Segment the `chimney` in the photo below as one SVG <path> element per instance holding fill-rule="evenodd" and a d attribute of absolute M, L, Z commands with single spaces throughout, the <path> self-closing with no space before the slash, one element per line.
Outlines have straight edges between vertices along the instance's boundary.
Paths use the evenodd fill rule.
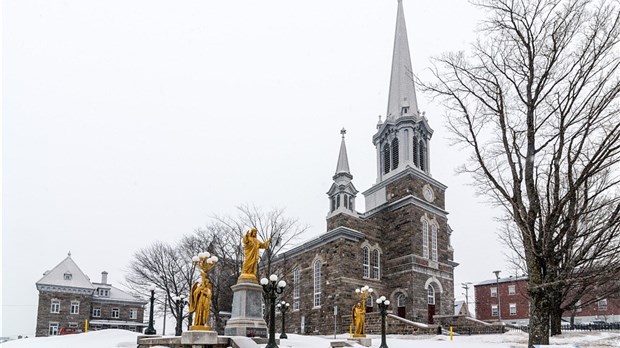
<path fill-rule="evenodd" d="M 104 271 L 101 274 L 101 283 L 103 284 L 107 284 L 107 280 L 108 272 Z"/>

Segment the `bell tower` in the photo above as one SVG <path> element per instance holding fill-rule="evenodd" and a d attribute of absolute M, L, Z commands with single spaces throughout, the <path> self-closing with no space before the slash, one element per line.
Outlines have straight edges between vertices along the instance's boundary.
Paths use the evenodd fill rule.
<path fill-rule="evenodd" d="M 327 193 L 330 204 L 328 218 L 339 213 L 344 213 L 355 216 L 359 215 L 355 210 L 355 199 L 358 191 L 354 186 L 352 182 L 353 177 L 350 173 L 347 153 L 345 139 L 346 130 L 343 128 L 340 132 L 342 137 L 335 176 L 334 174 L 333 178 L 334 182 Z"/>

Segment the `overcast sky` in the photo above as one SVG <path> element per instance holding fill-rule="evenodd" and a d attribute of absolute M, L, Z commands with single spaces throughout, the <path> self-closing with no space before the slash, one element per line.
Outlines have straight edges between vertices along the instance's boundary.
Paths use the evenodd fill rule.
<path fill-rule="evenodd" d="M 336 167 L 342 126 L 347 129 L 346 141 L 354 185 L 362 192 L 376 182 L 376 156 L 371 140 L 379 115 L 385 115 L 397 4 L 396 0 L 230 1 L 166 1 L 4 0 L 3 4 L 2 261 L 2 336 L 34 334 L 38 294 L 34 283 L 71 252 L 74 260 L 93 281 L 99 281 L 101 271 L 106 270 L 113 285 L 121 282 L 133 252 L 157 240 L 172 242 L 206 224 L 212 214 L 234 214 L 236 205 L 248 203 L 266 208 L 279 207 L 311 226 L 305 240 L 326 231 L 327 195 Z M 419 91 L 418 102 L 435 131 L 430 147 L 432 176 L 447 185 L 446 201 L 456 261 L 461 264 L 455 269 L 456 298 L 463 298 L 460 282 L 490 280 L 494 269 L 510 272 L 497 237 L 493 211 L 467 185 L 472 178 L 453 173 L 467 155 L 459 148 L 449 146 L 443 107 Z M 403 0 L 415 75 L 429 79 L 430 57 L 449 51 L 466 50 L 475 37 L 474 29 L 481 15 L 465 0 Z M 365 211 L 362 194 L 357 199 L 358 210 Z"/>

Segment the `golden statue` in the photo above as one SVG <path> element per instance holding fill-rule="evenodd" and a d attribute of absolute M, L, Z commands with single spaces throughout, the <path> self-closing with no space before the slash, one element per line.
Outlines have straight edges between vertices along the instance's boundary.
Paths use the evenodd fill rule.
<path fill-rule="evenodd" d="M 365 337 L 365 322 L 366 308 L 365 304 L 360 301 L 354 305 L 352 310 L 354 329 L 353 333 L 353 337 Z"/>
<path fill-rule="evenodd" d="M 259 256 L 259 249 L 264 249 L 268 248 L 270 242 L 270 238 L 264 242 L 260 242 L 257 238 L 257 228 L 253 228 L 249 231 L 247 231 L 242 240 L 244 247 L 244 261 L 242 267 L 242 271 L 239 279 L 252 279 L 257 280 L 257 275 Z"/>
<path fill-rule="evenodd" d="M 350 330 L 354 338 L 361 337 L 366 337 L 365 332 L 366 303 L 368 298 L 373 291 L 373 289 L 367 286 L 365 286 L 355 290 L 356 294 L 361 300 L 353 306 L 352 313 L 352 322 Z"/>
<path fill-rule="evenodd" d="M 194 313 L 193 324 L 190 328 L 190 330 L 211 330 L 211 327 L 206 324 L 209 318 L 210 309 L 212 294 L 212 286 L 207 277 L 207 271 L 214 267 L 218 260 L 217 256 L 210 256 L 209 252 L 204 252 L 196 256 L 194 256 L 192 260 L 197 267 L 201 270 L 201 281 L 194 283 L 190 291 L 189 312 Z"/>

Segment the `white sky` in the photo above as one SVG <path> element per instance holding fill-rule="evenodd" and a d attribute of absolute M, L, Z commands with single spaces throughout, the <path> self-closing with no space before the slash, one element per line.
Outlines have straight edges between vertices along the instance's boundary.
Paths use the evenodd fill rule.
<path fill-rule="evenodd" d="M 2 307 L 2 336 L 34 334 L 37 298 L 35 283 L 71 251 L 75 261 L 94 282 L 105 269 L 111 282 L 118 285 L 134 252 L 156 240 L 172 242 L 206 224 L 212 214 L 235 214 L 235 206 L 249 202 L 265 208 L 284 207 L 289 215 L 313 226 L 305 239 L 325 232 L 329 189 L 336 166 L 342 126 L 347 129 L 347 147 L 354 185 L 362 192 L 376 181 L 375 149 L 371 141 L 379 115 L 385 115 L 396 13 L 396 0 L 233 1 L 9 0 L 3 1 L 3 96 Z M 433 177 L 447 185 L 447 205 L 458 267 L 455 272 L 456 297 L 463 298 L 460 282 L 492 279 L 494 269 L 510 270 L 501 251 L 491 209 L 474 195 L 467 176 L 453 174 L 467 153 L 448 145 L 443 108 L 418 91 L 418 102 L 435 131 L 431 144 L 431 170 Z M 445 52 L 467 49 L 475 37 L 473 30 L 480 16 L 466 0 L 403 0 L 415 74 L 428 79 L 429 58 Z M 357 197 L 358 210 L 363 211 L 363 195 Z"/>

